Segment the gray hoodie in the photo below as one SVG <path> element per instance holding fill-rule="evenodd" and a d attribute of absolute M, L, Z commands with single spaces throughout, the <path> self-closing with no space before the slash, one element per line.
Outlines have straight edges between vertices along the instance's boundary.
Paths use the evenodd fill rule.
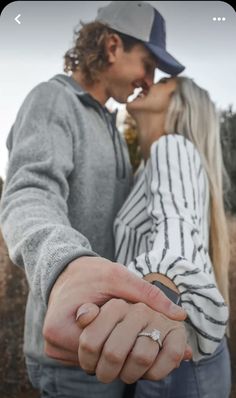
<path fill-rule="evenodd" d="M 114 116 L 87 93 L 70 77 L 63 75 L 57 75 L 49 81 L 39 84 L 29 93 L 20 109 L 7 141 L 9 152 L 9 164 L 1 202 L 1 225 L 4 238 L 8 247 L 11 260 L 24 269 L 30 288 L 26 312 L 25 337 L 25 354 L 42 362 L 49 362 L 43 354 L 42 327 L 50 291 L 56 279 L 70 261 L 81 256 L 102 256 L 112 260 L 114 255 L 113 228 L 113 220 L 128 194 L 131 183 L 131 171 L 126 144 L 116 129 Z"/>

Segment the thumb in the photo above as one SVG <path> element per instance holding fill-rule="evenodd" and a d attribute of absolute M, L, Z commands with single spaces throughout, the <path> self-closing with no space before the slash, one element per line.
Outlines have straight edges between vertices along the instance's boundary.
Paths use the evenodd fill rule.
<path fill-rule="evenodd" d="M 96 318 L 100 311 L 99 307 L 95 304 L 91 303 L 87 303 L 82 305 L 81 305 L 77 311 L 76 316 L 76 324 L 82 329 L 84 329 L 86 327 Z"/>
<path fill-rule="evenodd" d="M 127 269 L 126 267 L 116 263 L 117 268 L 113 268 L 116 274 L 115 282 L 117 283 L 110 284 L 111 292 L 114 297 L 119 297 L 134 303 L 138 302 L 142 302 L 150 307 L 154 310 L 162 313 L 171 319 L 176 320 L 184 320 L 187 315 L 184 309 L 179 306 L 175 304 L 156 286 L 146 281 L 139 277 L 135 274 Z"/>

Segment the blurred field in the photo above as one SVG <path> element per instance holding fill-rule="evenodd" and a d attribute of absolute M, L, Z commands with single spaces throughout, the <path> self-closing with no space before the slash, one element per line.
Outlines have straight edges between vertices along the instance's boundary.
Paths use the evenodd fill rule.
<path fill-rule="evenodd" d="M 1 349 L 0 362 L 0 398 L 37 398 L 38 396 L 30 386 L 27 379 L 22 351 L 23 337 L 23 325 L 24 311 L 27 292 L 27 284 L 23 272 L 19 269 L 11 264 L 7 252 L 0 233 L 0 317 L 1 321 L 0 334 L 0 345 Z M 230 290 L 231 312 L 230 324 L 231 334 L 229 343 L 230 347 L 232 363 L 233 383 L 231 398 L 236 398 L 236 218 L 230 218 L 229 224 L 232 246 L 232 257 L 230 267 Z"/>

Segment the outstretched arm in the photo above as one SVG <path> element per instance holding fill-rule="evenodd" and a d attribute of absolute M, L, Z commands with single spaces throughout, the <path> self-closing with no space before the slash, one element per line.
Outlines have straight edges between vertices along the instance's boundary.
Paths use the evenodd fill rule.
<path fill-rule="evenodd" d="M 87 237 L 72 226 L 68 216 L 68 205 L 70 190 L 69 179 L 74 169 L 74 160 L 73 151 L 75 139 L 78 134 L 78 129 L 71 119 L 70 107 L 72 99 L 65 90 L 51 82 L 39 84 L 27 97 L 20 111 L 8 141 L 10 152 L 9 166 L 1 204 L 1 220 L 4 237 L 7 243 L 12 261 L 24 269 L 30 286 L 31 293 L 40 308 L 44 308 L 46 315 L 43 331 L 46 343 L 46 353 L 52 357 L 67 360 L 77 358 L 78 341 L 81 330 L 76 326 L 75 315 L 79 306 L 87 301 L 101 305 L 114 296 L 135 302 L 143 302 L 173 318 L 181 319 L 185 318 L 185 312 L 174 306 L 159 290 L 131 273 L 123 266 L 99 257 L 93 250 Z"/>

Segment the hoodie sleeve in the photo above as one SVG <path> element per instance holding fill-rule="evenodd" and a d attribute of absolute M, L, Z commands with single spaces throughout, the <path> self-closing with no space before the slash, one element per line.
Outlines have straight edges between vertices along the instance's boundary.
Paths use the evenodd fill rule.
<path fill-rule="evenodd" d="M 150 159 L 146 167 L 146 191 L 148 199 L 148 215 L 152 222 L 152 232 L 149 243 L 151 250 L 138 256 L 128 265 L 129 269 L 141 276 L 156 272 L 165 275 L 173 281 L 180 291 L 182 305 L 187 312 L 188 316 L 186 324 L 188 335 L 193 351 L 193 359 L 196 361 L 214 352 L 224 336 L 228 318 L 228 310 L 218 289 L 215 280 L 212 266 L 208 252 L 208 238 L 209 222 L 208 218 L 209 202 L 209 194 L 207 177 L 203 169 L 199 154 L 191 142 L 179 135 L 169 135 L 161 138 L 152 145 Z"/>
<path fill-rule="evenodd" d="M 40 296 L 46 306 L 53 283 L 69 262 L 81 256 L 95 256 L 88 240 L 79 232 L 71 227 L 67 214 L 68 214 L 67 201 L 69 193 L 68 178 L 73 169 L 73 130 L 68 119 L 68 102 L 62 94 L 62 89 L 50 82 L 41 84 L 31 91 L 22 105 L 8 139 L 9 159 L 7 174 L 1 201 L 1 226 L 4 238 L 8 247 L 11 261 L 24 269 L 31 289 L 34 295 Z"/>

